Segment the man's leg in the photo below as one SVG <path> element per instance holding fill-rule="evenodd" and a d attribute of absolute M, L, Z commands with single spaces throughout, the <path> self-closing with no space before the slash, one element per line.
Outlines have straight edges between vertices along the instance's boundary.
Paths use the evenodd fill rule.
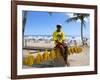
<path fill-rule="evenodd" d="M 69 50 L 68 52 L 68 46 L 67 46 L 63 48 L 65 49 L 64 53 L 64 60 L 67 65 L 68 66 L 69 66 L 68 59 Z"/>
<path fill-rule="evenodd" d="M 55 46 L 57 47 L 56 48 L 60 49 L 60 52 L 64 60 L 67 65 L 68 66 L 69 66 L 68 59 L 68 47 L 64 45 L 60 45 L 60 47 Z"/>
<path fill-rule="evenodd" d="M 66 46 L 65 48 L 63 45 L 60 47 L 60 51 L 63 58 L 66 65 L 69 66 L 68 59 L 68 47 Z"/>
<path fill-rule="evenodd" d="M 64 58 L 64 54 L 65 50 L 63 46 L 60 46 L 60 51 L 63 58 Z"/>
<path fill-rule="evenodd" d="M 65 62 L 67 65 L 68 66 L 69 66 L 68 59 L 68 53 L 69 55 L 68 47 L 66 43 L 63 43 L 64 51 L 64 58 Z"/>

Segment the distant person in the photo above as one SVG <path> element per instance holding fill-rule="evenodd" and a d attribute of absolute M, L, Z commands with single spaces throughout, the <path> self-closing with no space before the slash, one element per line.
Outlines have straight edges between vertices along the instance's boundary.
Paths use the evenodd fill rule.
<path fill-rule="evenodd" d="M 59 25 L 56 25 L 57 30 L 53 33 L 53 40 L 55 43 L 55 48 L 59 48 L 61 52 L 62 57 L 63 55 L 64 60 L 67 65 L 68 66 L 69 66 L 68 59 L 68 48 L 66 43 L 65 42 L 65 37 L 64 32 L 61 31 L 62 26 L 58 24 Z"/>
<path fill-rule="evenodd" d="M 84 45 L 88 46 L 88 42 L 87 44 L 88 41 L 88 38 L 84 38 Z"/>
<path fill-rule="evenodd" d="M 74 35 L 72 38 L 72 46 L 74 46 L 76 42 Z"/>
<path fill-rule="evenodd" d="M 77 46 L 77 42 L 78 41 L 74 40 L 74 45 Z"/>

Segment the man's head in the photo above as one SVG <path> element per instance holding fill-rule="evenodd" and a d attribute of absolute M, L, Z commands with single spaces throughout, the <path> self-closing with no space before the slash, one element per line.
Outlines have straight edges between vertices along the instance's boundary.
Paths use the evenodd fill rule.
<path fill-rule="evenodd" d="M 56 24 L 57 32 L 60 32 L 62 27 L 59 23 L 57 26 Z"/>

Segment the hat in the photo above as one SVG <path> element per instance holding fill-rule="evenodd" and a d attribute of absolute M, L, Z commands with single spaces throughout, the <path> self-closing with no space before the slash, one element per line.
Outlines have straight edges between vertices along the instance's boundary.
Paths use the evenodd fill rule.
<path fill-rule="evenodd" d="M 58 28 L 62 28 L 62 25 L 61 24 L 57 24 L 56 27 Z"/>

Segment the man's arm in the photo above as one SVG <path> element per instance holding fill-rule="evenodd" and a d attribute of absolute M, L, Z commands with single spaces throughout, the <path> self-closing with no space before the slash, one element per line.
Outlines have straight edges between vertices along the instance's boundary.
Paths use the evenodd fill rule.
<path fill-rule="evenodd" d="M 62 42 L 66 41 L 65 40 L 65 35 L 63 31 L 62 33 Z"/>
<path fill-rule="evenodd" d="M 53 35 L 53 42 L 54 40 L 57 44 L 59 41 L 57 39 L 56 32 L 54 32 Z"/>

